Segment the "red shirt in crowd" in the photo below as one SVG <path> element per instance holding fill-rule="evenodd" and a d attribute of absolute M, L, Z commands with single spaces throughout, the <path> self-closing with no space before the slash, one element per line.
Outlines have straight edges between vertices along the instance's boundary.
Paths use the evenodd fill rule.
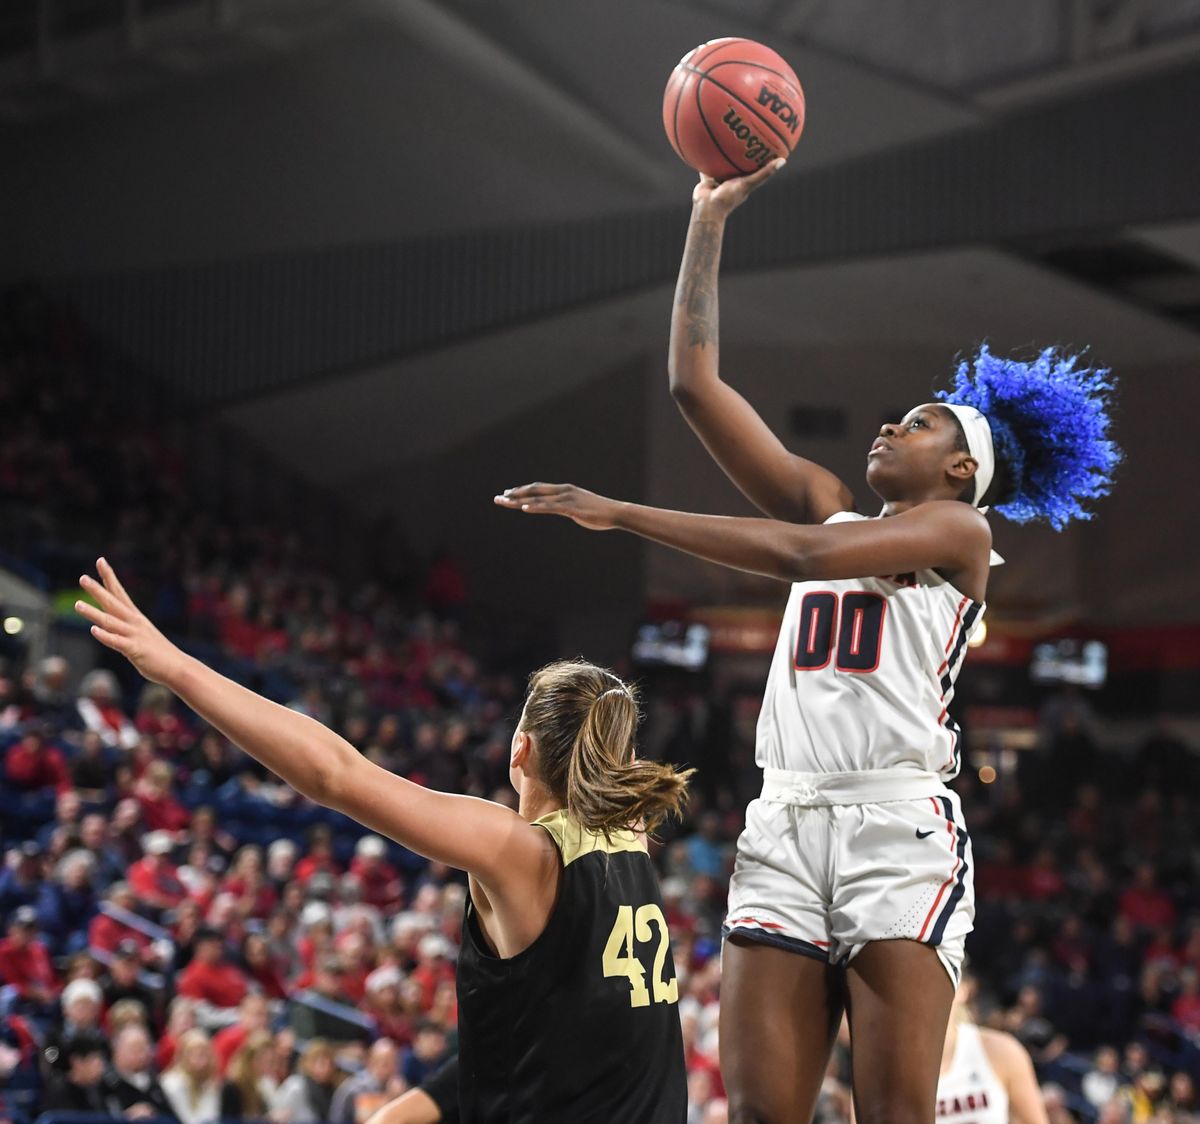
<path fill-rule="evenodd" d="M 265 920 L 270 916 L 278 902 L 278 894 L 269 883 L 263 883 L 254 891 L 250 890 L 246 881 L 238 877 L 229 877 L 221 885 L 221 891 L 229 893 L 239 899 L 252 898 L 248 917 Z"/>
<path fill-rule="evenodd" d="M 174 908 L 188 897 L 188 891 L 179 878 L 175 867 L 168 862 L 156 862 L 152 857 L 145 857 L 130 865 L 127 874 L 127 880 L 138 899 L 156 908 Z"/>
<path fill-rule="evenodd" d="M 299 860 L 294 869 L 294 879 L 304 886 L 317 871 L 327 873 L 336 879 L 340 877 L 342 873 L 341 867 L 333 861 L 331 857 L 319 855 L 309 855 Z"/>
<path fill-rule="evenodd" d="M 112 952 L 122 940 L 134 940 L 143 952 L 153 943 L 148 936 L 118 920 L 104 914 L 97 914 L 91 921 L 88 928 L 88 942 L 89 946 Z"/>
<path fill-rule="evenodd" d="M 190 813 L 179 801 L 169 794 L 158 797 L 140 793 L 137 798 L 142 814 L 142 821 L 147 831 L 162 830 L 174 833 L 183 830 L 190 822 Z"/>
<path fill-rule="evenodd" d="M 27 737 L 10 747 L 5 758 L 5 771 L 8 782 L 15 787 L 29 791 L 40 790 L 51 787 L 60 792 L 72 789 L 72 784 L 63 756 L 58 749 L 43 743 L 35 737 Z"/>
<path fill-rule="evenodd" d="M 1162 891 L 1154 888 L 1143 889 L 1132 887 L 1122 893 L 1119 900 L 1118 914 L 1140 927 L 1155 928 L 1174 925 L 1176 917 L 1175 907 L 1169 896 Z"/>
<path fill-rule="evenodd" d="M 205 964 L 195 959 L 177 976 L 177 994 L 204 1001 L 220 1009 L 237 1007 L 248 991 L 248 981 L 243 972 L 232 963 L 223 962 L 213 965 Z"/>
<path fill-rule="evenodd" d="M 46 948 L 40 941 L 30 940 L 22 944 L 10 937 L 0 940 L 0 982 L 13 986 L 20 996 L 27 997 L 32 987 L 39 986 L 53 993 L 58 991 L 58 980 Z"/>
<path fill-rule="evenodd" d="M 362 902 L 385 911 L 399 907 L 403 900 L 404 886 L 395 869 L 390 863 L 379 859 L 372 867 L 362 858 L 357 856 L 351 861 L 350 872 L 359 880 L 362 890 Z"/>
<path fill-rule="evenodd" d="M 218 1062 L 219 1073 L 224 1076 L 232 1057 L 243 1044 L 247 1036 L 247 1029 L 239 1023 L 235 1023 L 218 1031 L 212 1038 L 212 1046 Z"/>

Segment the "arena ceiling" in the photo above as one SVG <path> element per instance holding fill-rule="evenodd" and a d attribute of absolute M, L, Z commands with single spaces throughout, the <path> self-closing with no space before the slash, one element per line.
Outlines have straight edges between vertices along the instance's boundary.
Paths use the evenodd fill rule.
<path fill-rule="evenodd" d="M 0 170 L 0 248 L 6 276 L 35 275 L 76 293 L 81 278 L 119 306 L 153 273 L 186 293 L 196 265 L 228 273 L 236 293 L 240 266 L 425 238 L 461 238 L 666 209 L 683 216 L 690 178 L 663 138 L 657 109 L 665 76 L 686 48 L 724 34 L 766 39 L 788 57 L 806 85 L 810 113 L 801 147 L 787 172 L 801 201 L 805 177 L 882 168 L 889 155 L 973 137 L 1024 110 L 1090 96 L 1200 60 L 1200 0 L 1015 0 L 1002 6 L 969 0 L 447 0 L 145 0 L 120 6 L 92 0 L 27 0 L 6 6 L 0 22 L 0 131 L 10 158 Z M 1106 261 L 1118 243 L 1129 270 L 1115 278 L 1093 270 L 1097 246 L 1037 237 L 957 242 L 951 233 L 885 256 L 858 250 L 855 261 L 799 261 L 749 270 L 729 286 L 725 309 L 727 347 L 770 338 L 781 346 L 927 343 L 952 354 L 986 336 L 1000 345 L 1089 340 L 1109 362 L 1172 362 L 1199 358 L 1200 197 L 1194 212 L 1105 229 L 1093 235 Z M 286 371 L 207 394 L 204 399 L 302 470 L 354 480 L 392 466 L 399 452 L 449 445 L 525 404 L 608 369 L 631 352 L 662 349 L 670 286 L 660 281 L 598 301 L 490 323 L 470 340 Z M 216 301 L 180 340 L 178 362 L 101 317 L 97 327 L 186 389 L 205 340 L 222 332 L 229 311 Z M 361 442 L 362 425 L 382 416 L 402 419 L 411 441 Z M 244 355 L 268 354 L 249 323 L 238 343 Z M 329 455 L 318 459 L 292 437 L 307 429 Z M 507 356 L 505 378 L 496 378 L 497 355 Z"/>

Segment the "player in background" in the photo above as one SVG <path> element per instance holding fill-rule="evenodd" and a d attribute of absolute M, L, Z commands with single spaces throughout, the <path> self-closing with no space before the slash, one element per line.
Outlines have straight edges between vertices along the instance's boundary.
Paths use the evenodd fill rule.
<path fill-rule="evenodd" d="M 517 512 L 565 516 L 592 530 L 620 529 L 719 564 L 793 583 L 760 712 L 756 757 L 764 772 L 763 795 L 749 805 L 729 895 L 720 1015 L 721 1064 L 733 1123 L 810 1121 L 843 1007 L 848 1010 L 853 1046 L 854 1093 L 860 1124 L 925 1124 L 933 1118 L 946 1027 L 973 910 L 973 859 L 957 796 L 944 785 L 960 768 L 960 732 L 947 711 L 968 640 L 982 619 L 992 552 L 987 506 L 1019 522 L 1043 518 L 1057 528 L 1087 513 L 1083 502 L 1106 493 L 1120 454 L 1108 436 L 1109 374 L 1049 349 L 1028 363 L 994 356 L 986 349 L 960 365 L 950 391 L 881 427 L 867 454 L 866 481 L 883 505 L 876 518 L 859 515 L 848 486 L 825 468 L 788 451 L 744 398 L 719 377 L 717 277 L 726 218 L 782 161 L 749 177 L 697 185 L 673 312 L 669 369 L 671 390 L 686 420 L 730 478 L 768 519 L 687 514 L 614 501 L 568 484 L 536 484 L 508 489 L 494 502 Z"/>
<path fill-rule="evenodd" d="M 965 972 L 956 993 L 946 1036 L 937 1091 L 937 1124 L 1038 1124 L 1049 1124 L 1034 1066 L 1028 1052 L 1012 1034 L 974 1025 L 971 1009 L 976 984 L 972 977 Z"/>
<path fill-rule="evenodd" d="M 82 590 L 95 601 L 75 602 L 97 640 L 125 656 L 146 679 L 167 686 L 197 714 L 307 798 L 346 815 L 423 856 L 469 872 L 469 890 L 458 970 L 459 1030 L 459 1114 L 465 1124 L 528 1124 L 546 1120 L 682 1124 L 686 1116 L 686 1080 L 675 975 L 661 896 L 643 834 L 682 807 L 689 775 L 635 756 L 638 705 L 631 689 L 612 673 L 581 661 L 552 664 L 533 675 L 511 746 L 510 777 L 519 797 L 518 811 L 490 801 L 425 789 L 377 766 L 329 728 L 234 683 L 178 649 L 138 610 L 106 560 L 98 560 L 99 579 L 81 577 Z"/>

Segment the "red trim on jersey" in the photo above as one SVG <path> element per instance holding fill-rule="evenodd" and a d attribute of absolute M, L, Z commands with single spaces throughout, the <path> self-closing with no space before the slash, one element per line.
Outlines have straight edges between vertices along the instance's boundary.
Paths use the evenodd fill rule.
<path fill-rule="evenodd" d="M 755 925 L 763 928 L 781 930 L 785 929 L 784 925 L 777 923 L 765 921 L 751 917 L 741 917 L 734 919 L 727 919 L 725 923 L 727 927 L 744 924 Z M 805 943 L 820 947 L 829 947 L 830 941 L 810 940 L 806 938 L 796 938 L 804 941 Z"/>
<path fill-rule="evenodd" d="M 952 820 L 946 820 L 950 841 L 951 853 L 955 860 L 952 870 L 948 878 L 941 886 L 933 904 L 929 911 L 918 936 L 917 941 L 923 941 L 931 921 L 946 891 L 954 882 L 957 872 L 962 860 L 957 854 L 955 826 Z M 934 798 L 929 797 L 936 813 L 943 818 L 942 812 Z"/>

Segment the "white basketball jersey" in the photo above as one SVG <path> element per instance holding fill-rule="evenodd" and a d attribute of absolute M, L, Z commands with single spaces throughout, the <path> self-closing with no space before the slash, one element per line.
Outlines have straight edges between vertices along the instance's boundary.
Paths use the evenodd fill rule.
<path fill-rule="evenodd" d="M 845 580 L 794 583 L 773 658 L 757 730 L 756 760 L 760 767 L 814 773 L 913 768 L 949 779 L 959 772 L 961 733 L 947 712 L 969 639 L 982 618 L 985 606 L 962 594 L 935 572 L 928 570 L 908 574 Z M 843 511 L 826 520 L 827 524 L 869 518 Z"/>
<path fill-rule="evenodd" d="M 937 1094 L 936 1120 L 948 1124 L 1007 1124 L 1009 1117 L 1009 1099 L 1006 1089 L 988 1059 L 979 1028 L 969 1023 L 958 1026 L 958 1038 L 950 1069 L 940 1077 Z"/>

